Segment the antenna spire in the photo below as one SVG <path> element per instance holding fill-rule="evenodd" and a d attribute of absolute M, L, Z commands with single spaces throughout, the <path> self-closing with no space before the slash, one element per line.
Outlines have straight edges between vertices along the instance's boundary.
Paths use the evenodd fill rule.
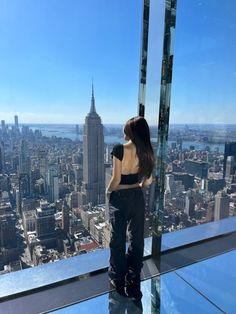
<path fill-rule="evenodd" d="M 96 113 L 95 104 L 94 89 L 93 78 L 92 80 L 92 93 L 91 102 L 90 113 Z"/>

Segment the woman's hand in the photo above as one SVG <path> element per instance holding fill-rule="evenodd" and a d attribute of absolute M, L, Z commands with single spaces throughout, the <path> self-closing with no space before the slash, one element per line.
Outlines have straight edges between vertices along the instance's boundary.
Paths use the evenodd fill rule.
<path fill-rule="evenodd" d="M 142 189 L 143 185 L 143 182 L 139 182 L 138 184 L 140 188 L 141 187 Z"/>
<path fill-rule="evenodd" d="M 109 202 L 110 199 L 111 191 L 110 192 L 107 188 L 106 191 L 106 196 Z"/>

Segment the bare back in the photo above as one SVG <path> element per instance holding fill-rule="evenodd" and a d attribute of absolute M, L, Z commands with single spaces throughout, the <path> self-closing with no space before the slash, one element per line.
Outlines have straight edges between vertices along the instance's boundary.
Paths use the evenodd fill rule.
<path fill-rule="evenodd" d="M 129 143 L 123 145 L 124 151 L 123 151 L 124 153 L 122 163 L 122 168 L 121 172 L 123 175 L 134 174 L 138 173 L 139 164 L 139 160 L 136 153 L 136 149 L 135 145 L 131 142 L 127 142 Z"/>

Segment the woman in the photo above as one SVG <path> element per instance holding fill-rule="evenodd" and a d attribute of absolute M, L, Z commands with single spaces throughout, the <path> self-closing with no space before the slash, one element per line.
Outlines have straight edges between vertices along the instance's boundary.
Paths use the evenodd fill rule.
<path fill-rule="evenodd" d="M 124 128 L 124 136 L 127 143 L 123 145 L 121 144 L 115 145 L 112 152 L 113 160 L 113 170 L 112 177 L 107 187 L 106 193 L 111 206 L 114 210 L 111 219 L 110 259 L 109 277 L 112 284 L 120 294 L 127 295 L 136 299 L 141 299 L 142 295 L 140 288 L 140 276 L 142 265 L 144 242 L 144 214 L 145 206 L 143 193 L 141 188 L 152 184 L 152 173 L 154 165 L 154 155 L 150 140 L 150 134 L 148 125 L 146 121 L 143 117 L 138 116 L 127 121 Z M 129 237 L 129 246 L 126 254 L 126 236 L 127 226 Z"/>

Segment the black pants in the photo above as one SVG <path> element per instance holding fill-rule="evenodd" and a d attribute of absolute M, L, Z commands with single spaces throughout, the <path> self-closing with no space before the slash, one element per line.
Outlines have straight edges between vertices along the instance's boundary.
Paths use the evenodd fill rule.
<path fill-rule="evenodd" d="M 145 207 L 144 198 L 142 190 L 138 186 L 138 188 L 125 189 L 112 192 L 110 198 L 110 216 L 111 228 L 110 251 L 110 269 L 109 274 L 113 279 L 122 280 L 130 270 L 138 276 L 139 276 L 143 265 L 144 235 L 144 213 Z M 127 228 L 128 226 L 129 246 L 126 254 L 126 236 Z"/>

